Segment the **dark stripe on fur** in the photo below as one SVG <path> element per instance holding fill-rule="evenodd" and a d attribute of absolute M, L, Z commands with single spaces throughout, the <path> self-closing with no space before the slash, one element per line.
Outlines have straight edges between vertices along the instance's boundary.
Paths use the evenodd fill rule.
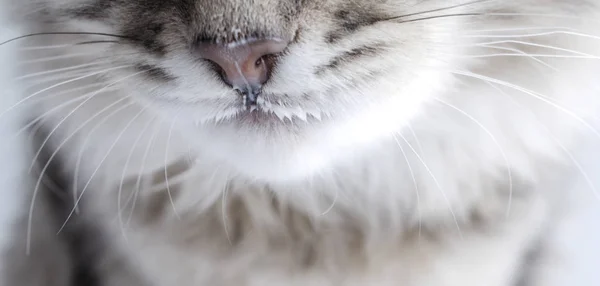
<path fill-rule="evenodd" d="M 382 47 L 377 47 L 373 45 L 367 45 L 352 49 L 341 54 L 335 57 L 329 61 L 326 65 L 318 67 L 316 70 L 317 75 L 321 74 L 329 70 L 337 69 L 343 65 L 361 59 L 373 57 L 378 56 L 382 50 Z"/>
<path fill-rule="evenodd" d="M 338 10 L 334 15 L 334 19 L 337 25 L 336 29 L 327 34 L 326 39 L 327 43 L 333 44 L 365 27 L 372 25 L 386 17 L 384 15 L 378 14 L 371 10 L 367 9 L 364 7 L 357 7 L 351 6 Z"/>
<path fill-rule="evenodd" d="M 135 69 L 139 72 L 143 72 L 142 75 L 146 76 L 152 79 L 152 80 L 164 82 L 168 81 L 172 81 L 176 79 L 173 75 L 169 73 L 164 69 L 155 65 L 147 64 L 136 64 Z"/>

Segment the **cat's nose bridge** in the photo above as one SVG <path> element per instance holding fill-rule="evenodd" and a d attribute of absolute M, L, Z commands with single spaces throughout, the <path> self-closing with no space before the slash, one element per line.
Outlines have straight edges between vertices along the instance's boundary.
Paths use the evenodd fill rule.
<path fill-rule="evenodd" d="M 282 40 L 274 39 L 235 42 L 230 44 L 200 43 L 199 49 L 200 56 L 215 63 L 221 69 L 221 73 L 225 82 L 246 96 L 250 104 L 255 103 L 257 97 L 263 84 L 267 82 L 274 64 L 268 57 L 278 54 L 284 51 L 287 46 L 287 42 Z"/>

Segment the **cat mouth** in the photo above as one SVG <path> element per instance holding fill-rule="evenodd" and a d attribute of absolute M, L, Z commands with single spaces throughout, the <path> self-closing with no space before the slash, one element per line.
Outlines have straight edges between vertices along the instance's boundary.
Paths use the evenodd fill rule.
<path fill-rule="evenodd" d="M 293 123 L 307 123 L 319 121 L 322 119 L 321 113 L 316 111 L 309 111 L 305 110 L 300 107 L 293 107 L 264 104 L 256 103 L 258 104 L 246 105 L 241 105 L 238 110 L 232 118 L 233 120 L 246 123 L 258 124 Z"/>
<path fill-rule="evenodd" d="M 276 114 L 272 112 L 268 112 L 260 109 L 254 105 L 252 106 L 248 106 L 242 111 L 236 114 L 232 119 L 241 123 L 247 123 L 259 125 L 268 125 L 276 123 L 291 123 L 294 121 L 293 118 L 287 118 L 281 117 Z"/>
<path fill-rule="evenodd" d="M 218 124 L 251 125 L 256 127 L 262 125 L 268 126 L 296 124 L 308 124 L 321 122 L 323 119 L 331 117 L 331 113 L 309 100 L 302 100 L 302 98 L 294 98 L 292 97 L 271 95 L 258 98 L 255 103 L 249 104 L 243 100 L 219 99 L 206 100 L 190 102 L 182 107 L 182 103 L 175 100 L 153 99 L 160 102 L 162 106 L 170 106 L 179 113 L 189 114 L 197 126 L 207 123 Z"/>
<path fill-rule="evenodd" d="M 247 100 L 242 99 L 229 107 L 223 114 L 229 114 L 221 119 L 230 119 L 236 121 L 258 124 L 289 123 L 305 123 L 321 121 L 325 113 L 323 110 L 315 107 L 308 107 L 296 101 L 288 100 L 282 100 L 280 96 L 278 99 L 267 96 L 262 96 L 251 102 Z"/>

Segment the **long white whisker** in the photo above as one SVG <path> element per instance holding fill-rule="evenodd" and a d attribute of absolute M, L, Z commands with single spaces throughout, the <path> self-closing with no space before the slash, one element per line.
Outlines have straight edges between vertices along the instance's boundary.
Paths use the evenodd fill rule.
<path fill-rule="evenodd" d="M 45 86 L 41 88 L 59 83 L 63 81 L 86 75 L 93 72 L 100 71 L 107 67 L 98 67 L 94 68 L 89 68 L 77 70 L 69 71 L 58 74 L 47 75 L 42 77 L 27 80 L 22 82 L 26 88 L 30 89 L 33 88 L 37 88 L 40 86 Z"/>
<path fill-rule="evenodd" d="M 515 52 L 530 58 L 535 61 L 555 71 L 557 71 L 559 70 L 549 64 L 525 52 L 518 49 L 512 48 L 502 47 L 491 45 L 485 45 L 484 47 L 496 49 L 505 50 Z"/>
<path fill-rule="evenodd" d="M 131 67 L 133 65 L 122 65 L 124 66 L 119 66 L 112 68 L 106 69 L 101 71 L 88 74 L 87 75 L 68 80 L 51 86 L 43 89 L 28 96 L 19 101 L 7 109 L 0 113 L 0 118 L 5 114 L 21 104 L 26 101 L 33 97 L 44 92 L 66 84 L 87 78 L 114 70 Z"/>
<path fill-rule="evenodd" d="M 420 155 L 416 151 L 411 145 L 407 139 L 400 133 L 396 133 L 407 145 L 411 151 L 412 151 L 423 166 L 426 170 L 434 182 L 434 183 L 440 192 L 445 201 L 454 220 L 457 229 L 461 238 L 463 238 L 463 235 L 459 225 L 457 217 L 452 208 L 452 205 L 444 190 L 432 171 Z"/>
<path fill-rule="evenodd" d="M 406 126 L 407 128 L 410 132 L 412 136 L 415 140 L 415 142 L 420 153 L 421 154 L 423 154 L 423 147 L 415 131 L 409 122 L 408 124 L 407 122 Z"/>
<path fill-rule="evenodd" d="M 160 126 L 164 120 L 164 117 L 155 127 L 152 133 L 143 155 L 138 174 L 135 184 L 133 195 L 130 199 L 133 199 L 131 208 L 129 212 L 129 216 L 126 223 L 125 222 L 125 227 L 128 227 L 133 216 L 136 205 L 138 195 L 141 190 L 142 177 L 144 174 L 144 168 L 146 167 L 146 163 L 152 147 L 156 139 L 161 126 Z M 129 206 L 129 198 L 125 204 Z"/>
<path fill-rule="evenodd" d="M 169 183 L 169 179 L 168 170 L 167 166 L 169 166 L 168 161 L 168 157 L 170 145 L 170 142 L 172 138 L 172 132 L 178 116 L 179 116 L 179 114 L 180 108 L 172 120 L 172 122 L 169 128 L 168 136 L 165 148 L 164 165 L 165 165 L 164 172 L 165 180 L 166 184 L 166 188 L 170 202 L 174 212 L 175 216 L 180 220 L 181 218 L 176 209 L 174 201 L 172 197 L 172 195 Z"/>
<path fill-rule="evenodd" d="M 83 196 L 86 191 L 89 187 L 93 179 L 102 166 L 106 159 L 107 159 L 111 152 L 125 133 L 129 128 L 137 119 L 140 116 L 145 112 L 147 107 L 144 107 L 126 124 L 122 130 L 118 135 L 106 152 L 106 153 L 100 161 L 90 176 L 83 188 L 78 198 L 77 199 L 73 208 L 67 217 L 64 223 L 60 228 L 59 233 L 63 229 L 78 207 Z"/>
<path fill-rule="evenodd" d="M 24 132 L 30 128 L 37 123 L 42 121 L 45 117 L 61 109 L 77 102 L 85 99 L 85 97 L 77 97 L 70 100 L 63 102 L 60 104 L 45 112 L 39 116 L 32 120 L 19 130 L 17 132 L 13 138 L 18 136 L 23 132 Z"/>
<path fill-rule="evenodd" d="M 396 135 L 393 135 L 394 139 L 396 142 L 402 154 L 405 159 L 414 185 L 416 198 L 417 200 L 417 211 L 419 219 L 419 238 L 421 237 L 422 233 L 422 215 L 420 197 L 418 184 L 412 166 L 408 157 Z"/>
<path fill-rule="evenodd" d="M 75 46 L 75 43 L 71 43 L 73 44 L 68 44 L 50 45 L 32 46 L 28 46 L 22 47 L 17 50 L 21 51 L 30 51 L 49 50 L 54 49 L 67 48 Z"/>
<path fill-rule="evenodd" d="M 88 44 L 92 43 L 97 44 L 110 44 L 115 42 L 111 40 L 99 40 L 97 41 L 86 41 L 88 42 L 75 41 L 71 43 L 65 44 L 51 45 L 29 46 L 25 46 L 18 49 L 20 51 L 44 51 L 60 49 L 68 48 L 72 48 L 80 46 L 84 44 Z"/>
<path fill-rule="evenodd" d="M 85 85 L 59 91 L 46 95 L 42 98 L 32 99 L 30 100 L 32 104 L 38 103 L 43 101 L 52 99 L 56 97 L 62 96 L 68 94 L 86 90 L 97 87 L 105 85 L 107 83 L 100 82 L 96 82 L 98 83 L 93 83 Z M 107 92 L 115 90 L 116 88 L 112 89 L 106 89 L 105 92 Z M 77 97 L 83 97 L 83 95 L 77 95 Z"/>
<path fill-rule="evenodd" d="M 487 128 L 480 122 L 472 116 L 463 110 L 439 98 L 433 98 L 438 102 L 458 112 L 469 119 L 481 128 L 492 140 L 499 150 L 502 157 L 505 162 L 507 169 L 507 173 L 509 184 L 509 196 L 506 215 L 508 219 L 512 206 L 513 186 L 513 181 L 512 170 L 510 162 L 500 143 L 489 129 Z"/>
<path fill-rule="evenodd" d="M 484 46 L 502 44 L 516 44 L 528 46 L 539 47 L 548 49 L 553 50 L 566 52 L 571 53 L 582 56 L 594 57 L 594 55 L 589 54 L 569 49 L 554 46 L 534 43 L 524 41 L 512 40 L 505 40 L 501 41 L 496 41 L 480 43 L 479 43 L 475 45 L 480 45 Z"/>
<path fill-rule="evenodd" d="M 496 54 L 474 55 L 450 55 L 454 57 L 473 58 L 481 58 L 504 57 L 525 57 L 546 58 L 569 59 L 592 59 L 596 60 L 600 59 L 600 56 L 588 56 L 566 55 L 540 54 L 533 54 L 525 53 L 527 54 L 513 53 L 494 53 Z"/>
<path fill-rule="evenodd" d="M 134 153 L 137 146 L 143 137 L 147 130 L 151 127 L 155 120 L 159 116 L 154 116 L 144 127 L 133 143 L 131 148 L 129 152 L 123 168 L 118 189 L 117 206 L 118 218 L 121 229 L 122 235 L 126 240 L 125 227 L 124 222 L 122 216 L 123 209 L 122 208 L 122 194 L 125 177 L 126 172 Z M 128 201 L 132 198 L 130 197 Z"/>
<path fill-rule="evenodd" d="M 29 74 L 21 76 L 15 78 L 15 80 L 23 80 L 31 78 L 36 77 L 52 74 L 61 73 L 61 72 L 78 70 L 91 67 L 98 67 L 98 66 L 102 67 L 101 65 L 104 64 L 108 64 L 111 62 L 109 61 L 106 61 L 102 62 L 96 62 L 88 63 L 72 66 L 65 67 L 54 69 L 50 69 L 39 72 Z"/>
<path fill-rule="evenodd" d="M 547 30 L 554 31 L 558 30 L 563 31 L 576 31 L 576 30 L 570 27 L 560 26 L 531 26 L 529 27 L 507 28 L 485 29 L 471 29 L 467 31 L 470 32 L 480 33 L 497 32 L 506 32 L 521 31 L 542 30 Z"/>
<path fill-rule="evenodd" d="M 587 184 L 590 188 L 597 199 L 600 200 L 600 193 L 591 179 L 589 175 L 585 170 L 581 164 L 575 157 L 566 147 L 566 146 L 559 141 L 552 133 L 549 127 L 541 121 L 533 111 L 520 103 L 506 93 L 499 87 L 493 84 L 488 82 L 487 84 L 496 90 L 514 104 L 518 107 L 530 113 L 540 126 L 542 126 L 546 131 L 548 135 L 563 151 L 569 158 L 578 170 L 582 175 Z"/>
<path fill-rule="evenodd" d="M 228 222 L 227 209 L 227 205 L 226 198 L 229 187 L 229 183 L 227 182 L 222 192 L 222 207 L 221 205 L 222 211 L 222 217 L 224 229 L 227 238 L 230 245 L 233 245 L 230 234 L 229 235 L 229 230 L 227 220 Z"/>
<path fill-rule="evenodd" d="M 325 211 L 320 214 L 320 216 L 324 216 L 326 215 L 334 209 L 336 203 L 337 203 L 339 195 L 339 188 L 335 188 L 336 191 L 335 194 L 334 198 L 331 204 Z"/>
<path fill-rule="evenodd" d="M 593 22 L 597 22 L 600 23 L 599 19 L 583 18 L 579 16 L 575 16 L 560 14 L 554 14 L 532 13 L 482 13 L 482 15 L 491 16 L 499 16 L 532 17 L 542 17 L 553 18 L 572 19 L 578 21 L 584 20 Z"/>
<path fill-rule="evenodd" d="M 119 83 L 132 77 L 140 74 L 147 71 L 142 71 L 131 74 L 111 83 L 97 91 L 93 92 L 91 96 L 86 99 L 72 110 L 62 119 L 59 122 L 51 131 L 48 135 L 46 139 L 42 142 L 41 146 L 37 153 L 35 154 L 33 163 L 37 159 L 43 147 L 47 143 L 50 138 L 66 120 L 72 116 L 77 110 L 103 91 L 107 88 Z M 105 108 L 109 108 L 118 103 L 126 99 L 130 98 L 130 96 L 126 96 Z"/>
<path fill-rule="evenodd" d="M 111 108 L 122 101 L 130 97 L 126 96 L 107 106 L 89 118 L 80 126 L 68 136 L 63 141 L 55 150 L 42 170 L 40 177 L 43 177 L 44 173 L 49 166 L 51 161 L 57 154 L 60 148 L 74 136 L 80 130 L 100 114 Z M 30 206 L 29 215 L 27 226 L 27 246 L 26 248 L 28 255 L 30 251 L 32 219 L 33 219 L 33 212 L 35 204 L 35 200 L 37 195 L 41 179 L 38 179 L 32 197 L 32 201 Z M 86 102 L 95 96 L 91 96 L 73 110 L 57 124 L 57 126 L 50 132 L 42 143 L 32 162 L 30 169 L 31 171 L 44 146 L 48 141 L 52 135 L 64 121 Z M 140 72 L 125 77 L 106 86 L 107 87 L 129 78 L 142 72 Z M 102 89 L 92 94 L 96 95 L 103 90 Z"/>
<path fill-rule="evenodd" d="M 78 144 L 79 150 L 74 170 L 73 187 L 74 192 L 73 193 L 73 198 L 75 203 L 74 208 L 77 213 L 78 211 L 78 202 L 77 193 L 79 189 L 79 175 L 81 167 L 81 163 L 83 158 L 83 154 L 89 141 L 91 137 L 99 127 L 101 127 L 104 123 L 110 119 L 110 117 L 105 117 L 92 127 L 89 131 L 82 143 Z"/>
<path fill-rule="evenodd" d="M 449 71 L 454 74 L 473 78 L 481 80 L 485 82 L 494 83 L 499 85 L 508 87 L 526 94 L 531 96 L 563 112 L 579 122 L 600 138 L 600 133 L 592 125 L 572 111 L 556 103 L 549 98 L 533 91 L 514 84 L 486 76 L 470 72 L 460 71 Z"/>
<path fill-rule="evenodd" d="M 169 179 L 169 184 L 171 185 L 175 185 L 183 183 L 188 179 L 193 176 L 196 175 L 192 172 L 187 172 L 183 173 Z M 151 192 L 157 192 L 165 189 L 167 186 L 166 182 L 161 182 L 163 183 L 156 184 L 152 186 L 149 190 Z M 211 179 L 214 179 L 214 173 L 211 177 Z M 209 181 L 206 182 L 210 182 L 210 179 Z"/>
<path fill-rule="evenodd" d="M 511 39 L 518 38 L 525 38 L 540 37 L 554 35 L 562 35 L 560 34 L 576 36 L 593 39 L 600 40 L 600 36 L 598 36 L 570 31 L 550 31 L 548 32 L 533 33 L 521 34 L 497 35 L 463 35 L 463 37 L 472 38 L 513 38 Z"/>
<path fill-rule="evenodd" d="M 19 65 L 23 65 L 36 64 L 60 60 L 77 58 L 78 57 L 97 56 L 97 52 L 95 53 L 85 52 L 87 53 L 73 53 L 64 55 L 52 56 L 41 58 L 37 58 L 29 60 L 24 60 L 17 63 Z"/>
<path fill-rule="evenodd" d="M 78 213 L 78 203 L 79 199 L 77 197 L 77 190 L 79 190 L 79 174 L 84 151 L 91 137 L 99 127 L 103 126 L 106 121 L 110 119 L 110 117 L 106 117 L 100 121 L 93 127 L 89 130 L 87 135 L 80 145 L 79 143 L 78 145 L 80 148 L 77 158 L 74 170 L 73 187 L 74 192 L 73 193 L 73 197 L 75 204 L 74 210 Z"/>
<path fill-rule="evenodd" d="M 48 159 L 45 165 L 42 169 L 34 189 L 30 206 L 27 227 L 27 241 L 26 252 L 29 256 L 30 253 L 31 241 L 32 222 L 33 218 L 33 213 L 35 206 L 35 202 L 43 176 L 49 167 L 51 162 L 58 153 L 61 148 L 80 130 L 84 127 L 96 117 L 108 110 L 110 108 L 105 108 L 97 113 L 86 121 L 73 132 L 68 136 L 56 147 L 54 151 Z M 123 108 L 128 106 L 126 105 L 109 114 L 108 116 L 111 116 Z M 40 151 L 42 150 L 40 147 Z M 32 169 L 34 165 L 32 165 Z M 38 154 L 39 157 L 39 151 Z"/>

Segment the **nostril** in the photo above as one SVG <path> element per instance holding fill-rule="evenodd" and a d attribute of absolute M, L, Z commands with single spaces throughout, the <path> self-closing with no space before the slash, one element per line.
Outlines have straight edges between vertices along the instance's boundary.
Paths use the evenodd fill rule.
<path fill-rule="evenodd" d="M 246 75 L 253 77 L 252 73 L 255 68 L 266 68 L 270 70 L 274 67 L 276 57 L 285 50 L 287 46 L 287 42 L 274 39 L 262 40 L 246 41 L 238 43 L 220 44 L 209 42 L 200 42 L 198 45 L 199 54 L 203 59 L 208 60 L 220 67 L 229 76 Z"/>
<path fill-rule="evenodd" d="M 219 64 L 214 61 L 209 59 L 203 58 L 203 62 L 209 66 L 216 74 L 224 80 L 226 80 L 227 75 L 226 74 L 225 70 Z"/>
<path fill-rule="evenodd" d="M 255 67 L 261 67 L 259 66 L 263 65 L 264 61 L 264 57 L 260 57 L 255 63 Z"/>
<path fill-rule="evenodd" d="M 255 40 L 222 44 L 203 42 L 199 43 L 198 48 L 200 56 L 214 64 L 216 70 L 222 77 L 224 82 L 237 90 L 242 90 L 246 96 L 248 92 L 253 96 L 258 95 L 261 91 L 256 89 L 260 89 L 269 79 L 275 66 L 277 56 L 284 51 L 287 46 L 287 42 L 275 39 L 264 39 L 262 40 Z"/>

